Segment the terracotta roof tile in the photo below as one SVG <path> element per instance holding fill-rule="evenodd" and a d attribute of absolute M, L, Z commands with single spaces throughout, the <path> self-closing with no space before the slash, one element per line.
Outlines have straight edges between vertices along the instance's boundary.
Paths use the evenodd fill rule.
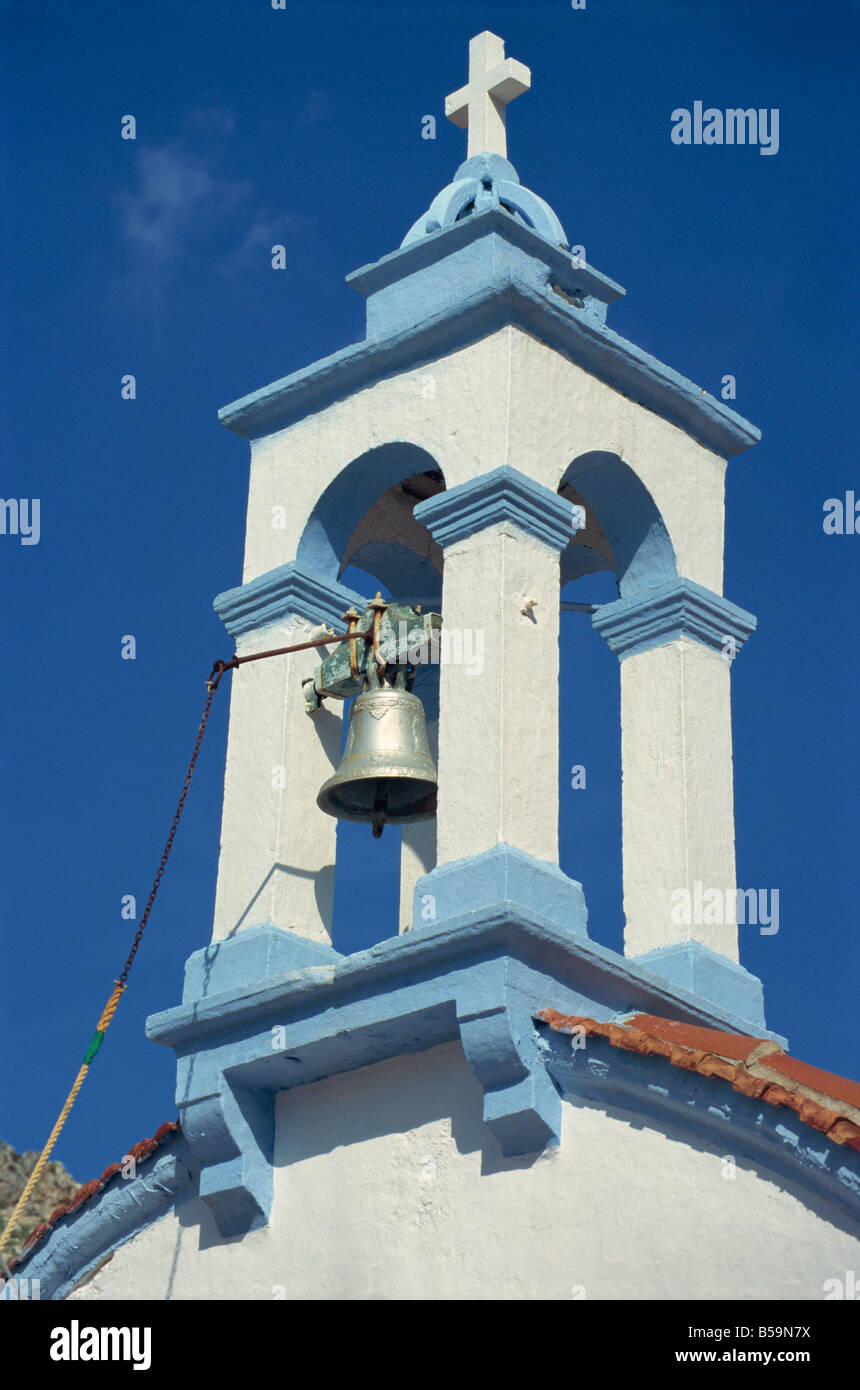
<path fill-rule="evenodd" d="M 768 1083 L 764 1078 L 744 1072 L 740 1069 L 736 1069 L 732 1082 L 733 1087 L 741 1093 L 751 1098 L 757 1099 L 761 1096 Z"/>
<path fill-rule="evenodd" d="M 634 1027 L 654 1037 L 689 1048 L 739 1061 L 745 1060 L 761 1043 L 762 1039 L 683 1023 L 647 1014 L 639 1014 L 628 1020 L 628 1026 Z"/>
<path fill-rule="evenodd" d="M 781 1086 L 772 1083 L 765 1086 L 760 1098 L 770 1105 L 784 1105 L 794 1109 L 799 1113 L 801 1104 L 795 1104 L 795 1094 Z M 827 1112 L 830 1118 L 829 1122 L 832 1122 L 834 1112 Z"/>
<path fill-rule="evenodd" d="M 178 1130 L 179 1126 L 179 1121 L 166 1122 L 160 1126 L 152 1137 L 152 1141 L 155 1145 L 159 1145 L 162 1141 Z"/>
<path fill-rule="evenodd" d="M 860 1109 L 860 1084 L 829 1072 L 814 1067 L 780 1052 L 773 1052 L 759 1058 L 759 1066 L 800 1083 L 808 1090 L 841 1102 L 855 1109 Z"/>
<path fill-rule="evenodd" d="M 784 1054 L 773 1041 L 686 1024 L 652 1015 L 639 1014 L 621 1023 L 603 1023 L 586 1017 L 566 1016 L 547 1007 L 535 1016 L 555 1031 L 571 1034 L 581 1031 L 588 1036 L 599 1036 L 622 1049 L 667 1060 L 674 1066 L 728 1082 L 737 1092 L 774 1106 L 790 1107 L 806 1125 L 825 1134 L 834 1142 L 860 1151 L 860 1084 L 810 1066 Z"/>
<path fill-rule="evenodd" d="M 91 1180 L 78 1189 L 68 1203 L 57 1207 L 44 1222 L 35 1227 L 24 1244 L 21 1255 L 9 1262 L 9 1269 L 14 1268 L 24 1256 L 29 1254 L 62 1218 L 78 1209 L 104 1188 L 107 1183 L 121 1171 L 121 1164 L 113 1163 L 105 1169 L 100 1179 Z M 140 1141 L 123 1156 L 123 1160 L 132 1157 L 139 1161 L 150 1154 L 167 1138 L 181 1128 L 177 1120 L 161 1125 L 153 1137 Z"/>
<path fill-rule="evenodd" d="M 140 1141 L 131 1148 L 126 1156 L 136 1161 L 140 1161 L 151 1153 L 158 1145 L 154 1138 L 149 1138 Z"/>
<path fill-rule="evenodd" d="M 90 1180 L 86 1184 L 82 1185 L 72 1197 L 64 1210 L 64 1213 L 73 1211 L 82 1205 L 98 1192 L 101 1188 L 101 1184 L 99 1180 Z"/>
<path fill-rule="evenodd" d="M 860 1137 L 851 1121 L 841 1118 L 829 1129 L 829 1137 L 836 1142 L 840 1142 L 860 1151 Z"/>

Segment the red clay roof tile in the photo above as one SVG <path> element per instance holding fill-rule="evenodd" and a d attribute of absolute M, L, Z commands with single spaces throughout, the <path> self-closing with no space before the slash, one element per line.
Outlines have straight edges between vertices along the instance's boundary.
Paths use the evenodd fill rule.
<path fill-rule="evenodd" d="M 70 1212 L 75 1210 L 82 1205 L 99 1191 L 102 1183 L 98 1180 L 90 1180 L 79 1188 L 65 1208 L 65 1212 Z"/>
<path fill-rule="evenodd" d="M 684 1070 L 727 1081 L 738 1092 L 771 1105 L 792 1108 L 803 1122 L 836 1142 L 860 1151 L 860 1084 L 810 1066 L 784 1054 L 772 1041 L 690 1025 L 648 1014 L 639 1014 L 621 1023 L 603 1023 L 586 1017 L 566 1016 L 547 1007 L 535 1016 L 557 1032 L 603 1037 L 612 1045 L 644 1055 L 655 1055 Z"/>
<path fill-rule="evenodd" d="M 628 1020 L 628 1025 L 645 1032 L 651 1036 L 686 1047 L 740 1061 L 746 1059 L 761 1043 L 762 1039 L 683 1023 L 647 1014 L 639 1014 Z"/>
<path fill-rule="evenodd" d="M 100 1179 L 89 1181 L 79 1188 L 68 1203 L 57 1207 L 50 1215 L 47 1220 L 36 1226 L 27 1239 L 20 1255 L 9 1262 L 10 1270 L 16 1266 L 24 1255 L 30 1253 L 60 1219 L 82 1206 L 101 1190 L 122 1169 L 119 1164 L 113 1163 L 105 1169 Z M 150 1154 L 168 1137 L 180 1129 L 179 1121 L 172 1121 L 161 1125 L 152 1138 L 142 1140 L 131 1149 L 123 1158 L 131 1156 L 139 1161 Z"/>
<path fill-rule="evenodd" d="M 860 1084 L 829 1072 L 814 1067 L 780 1052 L 773 1052 L 759 1058 L 756 1065 L 781 1074 L 819 1094 L 840 1101 L 849 1106 L 860 1109 Z"/>

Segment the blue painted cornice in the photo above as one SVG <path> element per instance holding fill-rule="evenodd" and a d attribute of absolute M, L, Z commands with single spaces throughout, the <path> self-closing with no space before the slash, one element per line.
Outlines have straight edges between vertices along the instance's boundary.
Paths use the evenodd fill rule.
<path fill-rule="evenodd" d="M 571 258 L 501 210 L 493 209 L 472 216 L 357 272 L 351 283 L 381 303 L 369 307 L 369 337 L 236 401 L 219 411 L 221 422 L 244 437 L 258 438 L 283 428 L 395 373 L 416 369 L 511 324 L 523 329 L 617 390 L 668 420 L 725 459 L 757 443 L 760 431 L 721 402 L 607 327 L 600 316 L 621 288 L 589 268 L 577 266 Z"/>
<path fill-rule="evenodd" d="M 490 526 L 503 522 L 510 522 L 555 550 L 561 551 L 585 524 L 584 508 L 575 505 L 508 465 L 502 466 L 419 503 L 414 510 L 414 517 L 426 526 L 434 540 L 444 549 Z"/>
<path fill-rule="evenodd" d="M 615 281 L 518 222 L 503 211 L 488 209 L 461 222 L 426 235 L 349 274 L 345 282 L 372 302 L 377 295 L 403 282 L 409 285 L 414 316 L 416 288 L 420 291 L 425 312 L 428 300 L 436 293 L 450 302 L 457 292 L 466 299 L 478 280 L 489 275 L 532 276 L 532 283 L 558 295 L 560 290 L 571 299 L 594 300 L 593 312 L 605 320 L 606 307 L 625 295 L 625 289 Z M 444 280 L 427 274 L 444 263 Z M 472 282 L 455 282 L 465 270 Z"/>
<path fill-rule="evenodd" d="M 545 1007 L 607 1021 L 639 1011 L 770 1038 L 776 1036 L 588 939 L 577 916 L 576 884 L 567 891 L 575 918 L 568 929 L 515 899 L 534 897 L 529 877 L 516 868 L 492 884 L 516 895 L 454 916 L 446 916 L 348 957 L 270 925 L 248 929 L 189 958 L 184 1003 L 147 1019 L 147 1036 L 177 1052 L 177 1097 L 183 1132 L 201 1166 L 200 1191 L 224 1235 L 235 1235 L 267 1223 L 271 1200 L 275 1093 L 458 1038 L 485 1094 L 484 1119 L 507 1155 L 536 1153 L 560 1138 L 560 1098 L 537 1049 L 532 1014 Z M 560 889 L 553 881 L 542 888 L 555 903 Z"/>
<path fill-rule="evenodd" d="M 686 637 L 724 655 L 728 649 L 734 656 L 756 628 L 756 618 L 730 601 L 688 579 L 682 578 L 635 596 L 600 606 L 592 617 L 592 624 L 620 659 Z M 727 648 L 727 638 L 735 645 Z"/>
<path fill-rule="evenodd" d="M 234 639 L 246 633 L 293 616 L 298 616 L 314 623 L 339 624 L 344 611 L 354 604 L 362 609 L 367 599 L 344 586 L 330 581 L 301 563 L 294 561 L 278 567 L 241 586 L 222 592 L 213 600 L 213 607 Z"/>

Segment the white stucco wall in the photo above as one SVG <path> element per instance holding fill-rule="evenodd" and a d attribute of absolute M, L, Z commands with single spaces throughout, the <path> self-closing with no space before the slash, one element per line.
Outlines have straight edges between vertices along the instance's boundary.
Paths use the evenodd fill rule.
<path fill-rule="evenodd" d="M 481 1120 L 481 1092 L 455 1043 L 281 1094 L 278 1101 L 274 1208 L 270 1226 L 239 1240 L 221 1241 L 202 1204 L 191 1200 L 125 1245 L 72 1297 L 76 1299 L 593 1299 L 823 1299 L 823 1282 L 858 1267 L 860 1244 L 769 1178 L 738 1161 L 734 1179 L 725 1178 L 721 1152 L 692 1146 L 678 1130 L 666 1132 L 626 1112 L 565 1102 L 562 1147 L 535 1162 L 503 1159 Z"/>
<path fill-rule="evenodd" d="M 555 492 L 570 461 L 589 450 L 616 452 L 633 468 L 650 492 L 675 545 L 679 573 L 721 594 L 722 590 L 725 462 L 675 426 L 613 389 L 521 329 L 506 327 L 437 361 L 386 378 L 287 427 L 253 443 L 244 574 L 245 582 L 295 557 L 298 542 L 318 497 L 351 460 L 382 444 L 400 440 L 420 446 L 434 456 L 450 488 L 507 463 Z M 286 510 L 285 529 L 272 528 L 273 506 Z M 434 396 L 426 395 L 426 384 L 432 378 Z"/>
<path fill-rule="evenodd" d="M 341 747 L 343 705 L 333 701 L 309 719 L 301 683 L 330 649 L 247 663 L 231 681 L 229 728 L 213 940 L 224 939 L 236 931 L 268 922 L 324 943 L 330 942 L 336 845 L 336 822 L 317 808 L 315 795 L 338 763 Z M 296 617 L 243 636 L 236 644 L 241 656 L 308 640 L 316 626 Z"/>

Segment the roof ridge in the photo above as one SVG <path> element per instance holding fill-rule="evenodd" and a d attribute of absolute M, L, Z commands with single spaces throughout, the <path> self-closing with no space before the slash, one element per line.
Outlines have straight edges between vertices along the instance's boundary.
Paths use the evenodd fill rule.
<path fill-rule="evenodd" d="M 571 1034 L 582 1028 L 587 1036 L 598 1035 L 624 1050 L 659 1056 L 677 1067 L 728 1081 L 739 1094 L 795 1110 L 801 1121 L 838 1144 L 860 1150 L 860 1107 L 845 1098 L 817 1089 L 810 1081 L 791 1075 L 791 1069 L 833 1077 L 847 1089 L 858 1085 L 833 1073 L 825 1073 L 789 1056 L 777 1044 L 756 1037 L 691 1025 L 658 1016 L 636 1014 L 627 1020 L 603 1022 L 584 1016 L 567 1016 L 548 1007 L 535 1013 L 535 1019 L 548 1024 L 554 1031 Z M 695 1044 L 709 1036 L 723 1036 L 731 1045 L 724 1054 Z M 785 1059 L 785 1071 L 766 1066 L 767 1058 Z M 659 1025 L 671 1036 L 667 1038 L 641 1024 Z"/>

